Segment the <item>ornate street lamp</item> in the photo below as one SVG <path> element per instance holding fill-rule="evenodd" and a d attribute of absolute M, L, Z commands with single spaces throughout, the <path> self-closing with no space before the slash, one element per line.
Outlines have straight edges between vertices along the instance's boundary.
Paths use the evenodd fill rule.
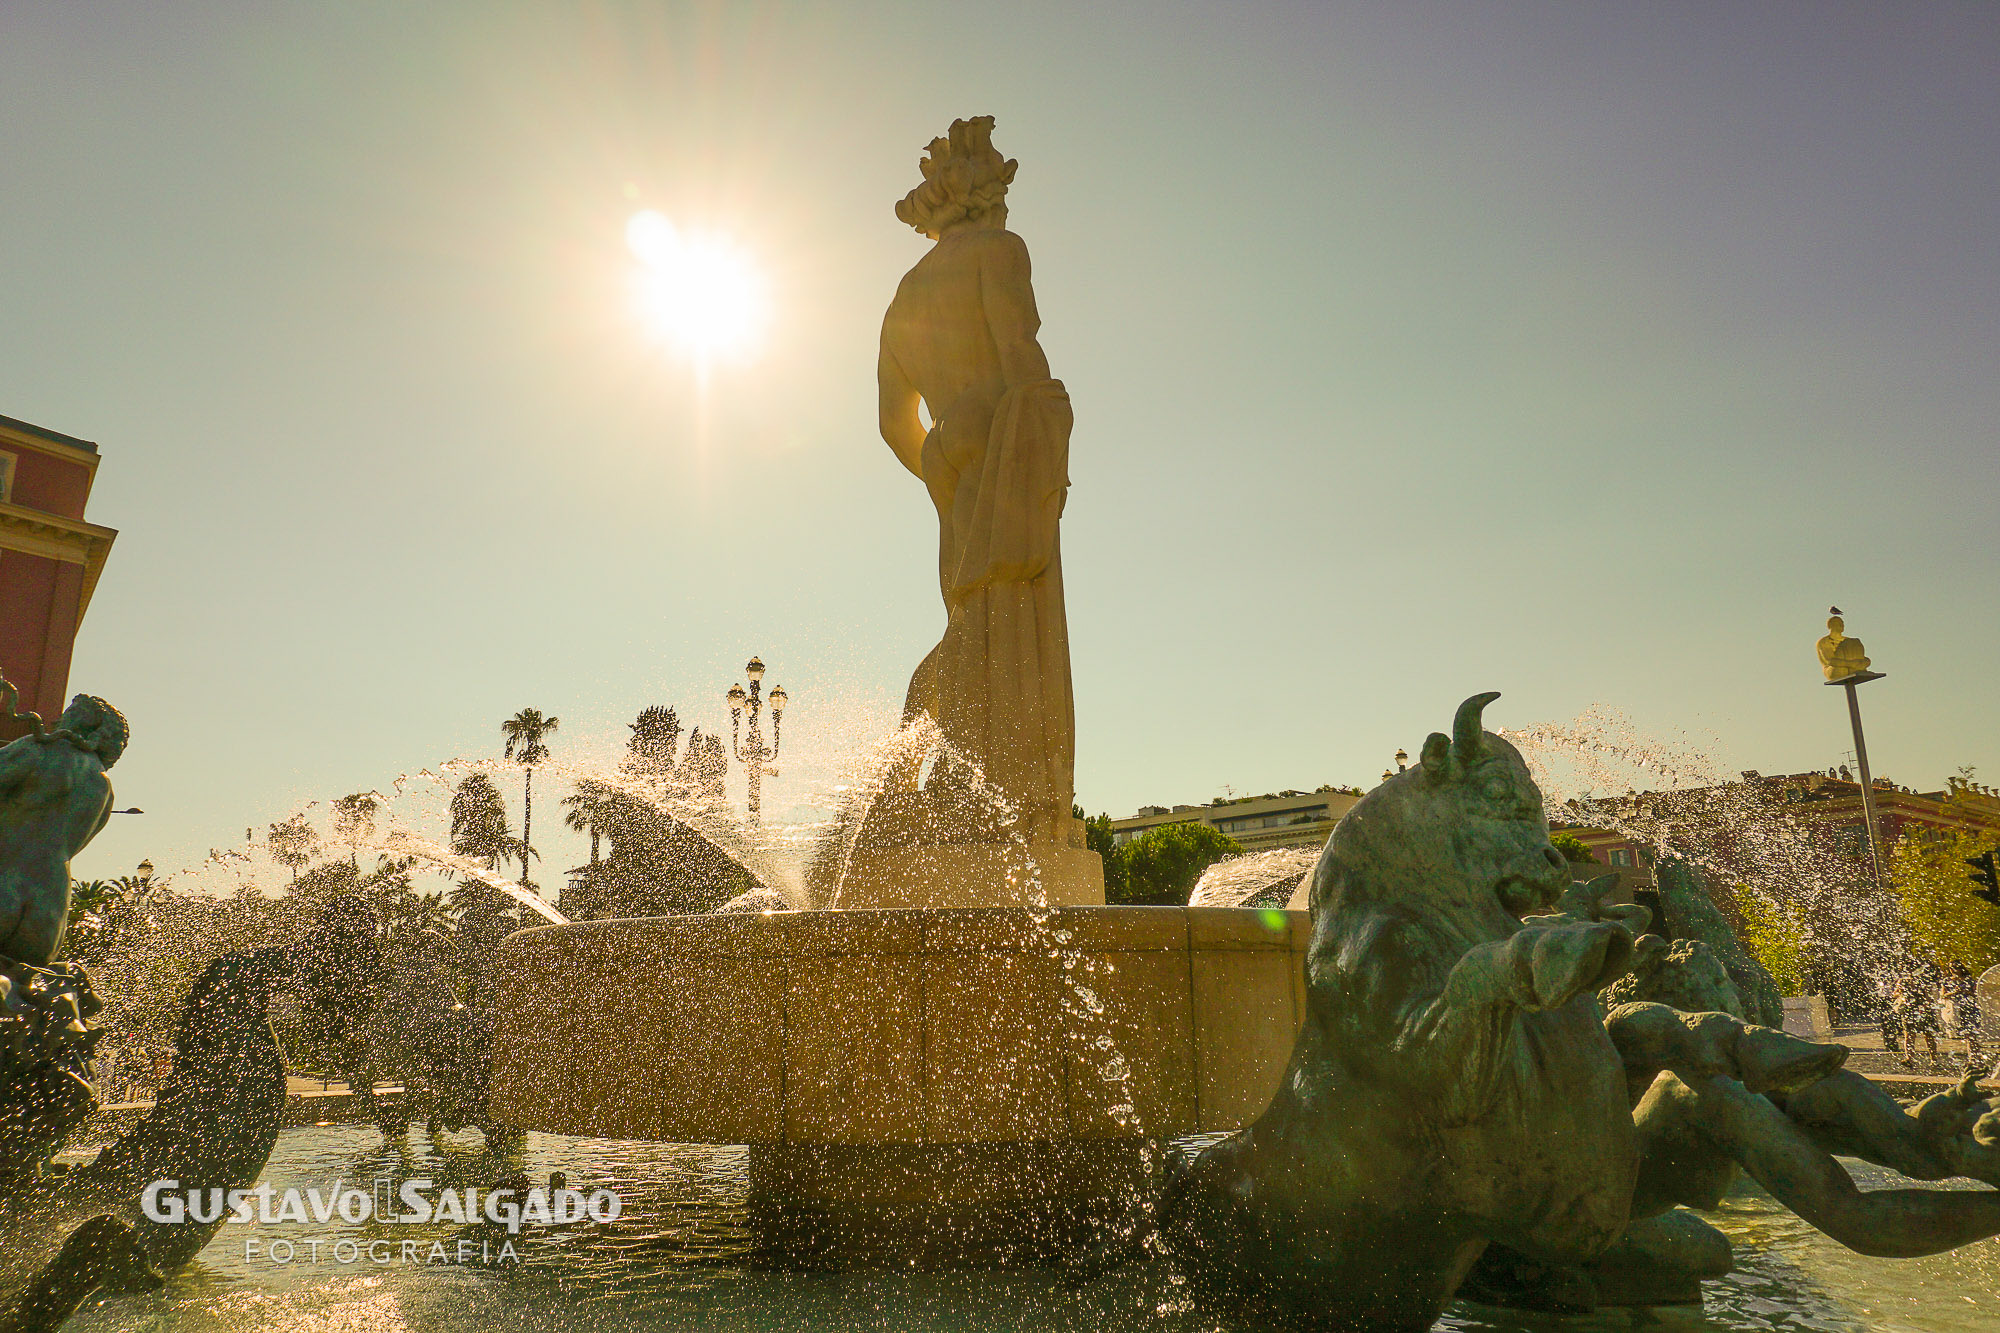
<path fill-rule="evenodd" d="M 782 686 L 774 686 L 768 696 L 760 697 L 761 683 L 767 668 L 754 656 L 745 666 L 750 689 L 746 692 L 740 684 L 732 686 L 725 697 L 731 711 L 732 745 L 736 759 L 746 767 L 748 820 L 753 826 L 760 822 L 762 777 L 777 775 L 777 769 L 766 766 L 778 756 L 781 720 L 788 698 Z M 771 745 L 765 749 L 760 724 L 760 712 L 767 703 L 771 717 Z M 746 710 L 748 714 L 747 729 L 739 733 L 739 725 Z"/>

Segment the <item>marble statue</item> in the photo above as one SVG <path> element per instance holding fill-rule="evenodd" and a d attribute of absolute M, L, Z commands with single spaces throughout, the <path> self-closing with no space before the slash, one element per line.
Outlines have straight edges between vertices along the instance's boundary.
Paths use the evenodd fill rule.
<path fill-rule="evenodd" d="M 59 950 L 69 907 L 70 860 L 102 830 L 111 810 L 112 792 L 106 773 L 121 755 L 129 735 L 123 715 L 99 698 L 78 694 L 52 730 L 37 730 L 0 748 L 0 956 L 39 967 L 51 961 Z M 0 681 L 0 699 L 11 711 L 13 689 Z"/>
<path fill-rule="evenodd" d="M 1162 1243 L 1208 1290 L 1286 1322 L 1333 1329 L 1426 1331 L 1469 1274 L 1484 1298 L 1513 1286 L 1521 1304 L 1563 1305 L 1536 1274 L 1586 1275 L 1629 1263 L 1662 1278 L 1673 1300 L 1683 1284 L 1728 1268 L 1711 1229 L 1676 1206 L 1713 1207 L 1739 1165 L 1823 1232 L 1868 1253 L 1927 1254 L 2000 1232 L 2000 1191 L 1858 1191 L 1831 1154 L 1851 1152 L 1920 1174 L 2000 1178 L 2000 1115 L 1966 1088 L 1907 1116 L 1865 1082 L 1840 1070 L 1846 1050 L 1757 1026 L 1715 1006 L 1741 1003 L 1727 974 L 1703 948 L 1641 935 L 1648 909 L 1604 903 L 1616 877 L 1576 885 L 1548 837 L 1540 797 L 1517 750 L 1480 726 L 1487 693 L 1460 706 L 1451 736 L 1431 735 L 1418 765 L 1370 792 L 1337 826 L 1312 874 L 1307 1017 L 1271 1108 L 1251 1126 L 1202 1150 L 1166 1189 L 1157 1216 Z M 1654 989 L 1621 988 L 1608 1015 L 1597 995 L 1636 972 Z M 1472 1273 L 1492 1245 L 1503 1246 L 1511 1264 Z M 1687 1013 L 1646 994 L 1704 1006 Z"/>
<path fill-rule="evenodd" d="M 1817 641 L 1817 653 L 1827 681 L 1837 681 L 1869 670 L 1871 660 L 1864 654 L 1862 641 L 1845 636 L 1843 619 L 1837 612 L 1827 620 L 1828 633 Z"/>
<path fill-rule="evenodd" d="M 935 243 L 902 280 L 883 320 L 878 367 L 880 432 L 900 462 L 925 485 L 939 519 L 938 578 L 948 620 L 942 639 L 915 671 L 906 696 L 905 722 L 928 716 L 945 744 L 929 781 L 943 788 L 957 775 L 999 790 L 1011 811 L 1004 827 L 931 830 L 930 840 L 1025 841 L 1032 848 L 1081 849 L 1082 832 L 1073 816 L 1074 717 L 1058 530 L 1068 484 L 1071 401 L 1037 341 L 1039 325 L 1027 247 L 1007 226 L 1006 192 L 1018 166 L 992 148 L 992 117 L 953 121 L 948 137 L 933 140 L 920 167 L 925 180 L 896 206 L 896 216 Z M 891 787 L 916 788 L 914 763 Z"/>

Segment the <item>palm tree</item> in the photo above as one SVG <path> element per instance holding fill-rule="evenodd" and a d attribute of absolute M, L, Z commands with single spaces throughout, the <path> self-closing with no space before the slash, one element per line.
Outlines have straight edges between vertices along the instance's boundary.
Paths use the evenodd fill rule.
<path fill-rule="evenodd" d="M 565 825 L 573 831 L 589 833 L 591 841 L 591 864 L 596 865 L 600 859 L 600 838 L 609 808 L 616 795 L 615 790 L 603 782 L 591 779 L 584 779 L 578 782 L 575 792 L 561 802 L 568 810 L 565 819 Z"/>
<path fill-rule="evenodd" d="M 522 885 L 528 884 L 528 862 L 531 842 L 532 776 L 534 766 L 548 759 L 550 752 L 542 740 L 559 729 L 559 719 L 553 716 L 545 717 L 538 710 L 530 708 L 523 710 L 501 724 L 505 745 L 504 756 L 524 766 L 524 813 L 521 845 Z"/>
<path fill-rule="evenodd" d="M 373 793 L 357 793 L 339 798 L 333 802 L 335 832 L 338 838 L 350 846 L 350 862 L 358 870 L 358 844 L 372 835 L 379 802 Z"/>

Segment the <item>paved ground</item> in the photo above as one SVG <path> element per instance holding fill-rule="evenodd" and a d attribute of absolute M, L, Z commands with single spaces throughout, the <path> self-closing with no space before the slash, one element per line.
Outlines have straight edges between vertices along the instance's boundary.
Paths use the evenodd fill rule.
<path fill-rule="evenodd" d="M 1906 1067 L 1903 1055 L 1887 1049 L 1878 1026 L 1835 1027 L 1833 1038 L 1853 1051 L 1845 1067 L 1869 1077 L 1901 1096 L 1920 1097 L 1956 1084 L 1968 1071 L 1967 1047 L 1963 1039 L 1938 1040 L 1939 1058 L 1934 1062 L 1920 1038 L 1916 1055 Z M 1973 1070 L 1982 1075 L 1981 1088 L 2000 1094 L 2000 1081 L 1992 1078 L 1995 1051 L 1984 1047 Z"/>

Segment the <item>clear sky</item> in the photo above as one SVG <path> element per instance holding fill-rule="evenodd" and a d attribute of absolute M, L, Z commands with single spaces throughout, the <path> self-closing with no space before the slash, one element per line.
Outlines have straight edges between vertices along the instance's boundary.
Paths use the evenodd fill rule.
<path fill-rule="evenodd" d="M 1965 762 L 2000 777 L 2000 448 L 2000 7 L 1988 4 L 838 4 L 11 4 L 0 32 L 0 412 L 100 442 L 104 460 L 89 516 L 122 531 L 78 644 L 71 686 L 112 698 L 134 726 L 118 792 L 149 813 L 116 822 L 77 864 L 83 875 L 183 864 L 310 799 L 374 787 L 440 759 L 496 753 L 500 719 L 528 705 L 562 717 L 559 757 L 608 759 L 638 708 L 662 702 L 711 727 L 745 656 L 760 652 L 794 699 L 773 807 L 805 805 L 858 740 L 891 719 L 911 669 L 941 631 L 930 503 L 875 435 L 873 365 L 880 311 L 925 242 L 893 219 L 924 145 L 956 116 L 994 114 L 998 147 L 1020 160 L 1010 223 L 1031 246 L 1048 354 L 1077 407 L 1064 551 L 1076 679 L 1079 798 L 1093 811 L 1372 779 L 1476 690 L 1502 689 L 1495 724 L 1561 720 L 1605 702 L 1652 731 L 1714 734 L 1731 766 L 1782 772 L 1839 763 L 1849 743 L 1840 692 L 1821 688 L 1811 646 L 1833 601 L 1889 677 L 1865 694 L 1876 771 L 1927 788 Z M 634 317 L 625 224 L 639 208 L 729 237 L 768 277 L 770 329 L 754 357 L 698 376 Z M 582 856 L 562 834 L 545 865 Z"/>

